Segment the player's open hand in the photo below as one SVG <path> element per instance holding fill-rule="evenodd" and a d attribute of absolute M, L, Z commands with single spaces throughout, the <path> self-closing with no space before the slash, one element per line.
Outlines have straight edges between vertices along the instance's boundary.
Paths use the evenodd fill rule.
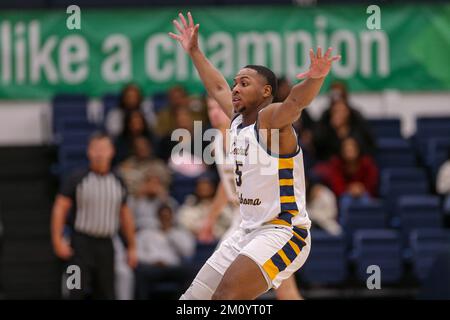
<path fill-rule="evenodd" d="M 310 49 L 309 53 L 311 62 L 309 70 L 307 72 L 301 73 L 296 76 L 299 79 L 306 78 L 319 79 L 325 77 L 329 72 L 331 68 L 332 62 L 340 60 L 341 56 L 339 55 L 330 57 L 332 49 L 331 47 L 327 50 L 324 56 L 322 56 L 322 51 L 320 47 L 318 47 L 316 56 L 314 53 L 314 49 Z"/>
<path fill-rule="evenodd" d="M 194 25 L 193 19 L 191 13 L 187 12 L 188 22 L 187 22 L 183 14 L 179 12 L 179 16 L 181 23 L 181 25 L 177 20 L 173 20 L 173 23 L 176 29 L 178 30 L 179 34 L 177 34 L 170 32 L 169 35 L 172 38 L 178 41 L 182 46 L 184 50 L 188 53 L 192 52 L 194 49 L 198 48 L 198 34 L 199 24 Z"/>

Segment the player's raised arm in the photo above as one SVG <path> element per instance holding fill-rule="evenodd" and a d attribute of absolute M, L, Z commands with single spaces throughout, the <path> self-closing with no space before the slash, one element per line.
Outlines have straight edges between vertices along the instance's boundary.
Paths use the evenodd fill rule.
<path fill-rule="evenodd" d="M 213 66 L 200 49 L 198 43 L 198 36 L 199 24 L 194 24 L 192 16 L 190 12 L 188 12 L 188 22 L 185 18 L 182 13 L 178 13 L 181 23 L 176 20 L 173 20 L 173 24 L 180 34 L 169 33 L 170 37 L 178 41 L 191 58 L 209 95 L 217 101 L 225 112 L 227 116 L 231 118 L 233 111 L 231 90 L 223 75 Z"/>
<path fill-rule="evenodd" d="M 330 71 L 332 62 L 340 59 L 340 55 L 331 57 L 332 48 L 329 48 L 323 57 L 320 46 L 317 50 L 317 54 L 315 56 L 313 49 L 310 49 L 310 55 L 311 63 L 308 71 L 297 75 L 298 79 L 307 78 L 304 81 L 294 86 L 285 101 L 279 104 L 275 104 L 271 106 L 270 118 L 267 122 L 271 128 L 276 128 L 280 129 L 290 125 L 298 119 L 302 110 L 309 105 L 319 92 L 325 78 Z"/>

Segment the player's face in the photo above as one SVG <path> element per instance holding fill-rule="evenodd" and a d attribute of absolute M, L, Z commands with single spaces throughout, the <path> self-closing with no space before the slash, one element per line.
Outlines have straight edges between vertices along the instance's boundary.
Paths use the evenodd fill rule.
<path fill-rule="evenodd" d="M 224 125 L 228 125 L 229 120 L 226 114 L 225 114 L 216 100 L 209 97 L 208 96 L 207 101 L 208 114 L 211 125 L 215 128 L 218 128 Z"/>
<path fill-rule="evenodd" d="M 255 70 L 247 68 L 242 68 L 236 76 L 234 80 L 232 91 L 232 101 L 235 112 L 242 113 L 247 110 L 255 108 L 262 104 L 264 100 L 265 88 L 265 84 L 262 77 Z"/>

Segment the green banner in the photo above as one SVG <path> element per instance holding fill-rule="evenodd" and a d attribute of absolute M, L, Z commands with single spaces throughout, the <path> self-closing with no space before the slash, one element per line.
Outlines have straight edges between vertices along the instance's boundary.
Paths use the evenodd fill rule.
<path fill-rule="evenodd" d="M 240 7 L 192 8 L 194 19 L 200 24 L 201 46 L 212 61 L 230 81 L 241 66 L 251 63 L 267 65 L 277 73 L 294 79 L 296 73 L 306 70 L 309 63 L 308 49 L 319 45 L 323 47 L 333 46 L 344 58 L 334 65 L 328 81 L 335 78 L 345 79 L 352 91 L 377 91 L 389 88 L 410 91 L 450 90 L 450 5 L 441 5 L 381 6 L 378 17 L 366 12 L 367 6 L 325 6 L 314 8 L 290 7 Z M 191 93 L 203 92 L 203 87 L 188 57 L 176 42 L 167 36 L 167 32 L 173 31 L 172 21 L 180 10 L 185 11 L 189 8 L 130 10 L 94 10 L 81 8 L 80 30 L 69 30 L 67 20 L 71 15 L 64 11 L 8 11 L 0 13 L 0 99 L 47 99 L 60 92 L 81 93 L 96 96 L 120 90 L 123 84 L 132 81 L 139 83 L 147 94 L 165 90 L 175 83 L 184 84 Z M 380 29 L 369 29 L 377 17 Z"/>

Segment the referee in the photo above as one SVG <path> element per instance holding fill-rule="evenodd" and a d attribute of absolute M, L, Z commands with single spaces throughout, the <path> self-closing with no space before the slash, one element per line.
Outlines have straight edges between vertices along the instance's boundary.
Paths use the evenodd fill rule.
<path fill-rule="evenodd" d="M 96 133 L 89 140 L 87 151 L 89 162 L 89 169 L 76 172 L 70 176 L 57 196 L 53 208 L 51 226 L 52 242 L 55 253 L 60 258 L 80 267 L 81 271 L 81 289 L 71 289 L 70 294 L 71 299 L 115 299 L 114 252 L 112 238 L 120 228 L 127 244 L 127 255 L 129 267 L 135 268 L 137 261 L 133 219 L 130 211 L 126 204 L 127 191 L 121 179 L 111 171 L 111 162 L 114 155 L 114 147 L 110 138 L 106 134 Z M 70 245 L 63 236 L 63 231 L 70 209 L 73 209 L 74 216 L 73 231 Z"/>

